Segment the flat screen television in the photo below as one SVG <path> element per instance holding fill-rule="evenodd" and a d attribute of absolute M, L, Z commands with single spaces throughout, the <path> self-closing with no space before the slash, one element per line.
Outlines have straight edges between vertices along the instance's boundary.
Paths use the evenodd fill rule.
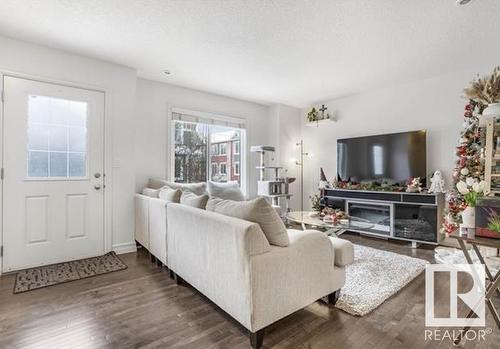
<path fill-rule="evenodd" d="M 341 139 L 337 140 L 337 171 L 339 180 L 354 183 L 373 183 L 393 185 L 404 185 L 410 178 L 421 177 L 423 186 L 426 186 L 426 130 L 408 132 Z"/>

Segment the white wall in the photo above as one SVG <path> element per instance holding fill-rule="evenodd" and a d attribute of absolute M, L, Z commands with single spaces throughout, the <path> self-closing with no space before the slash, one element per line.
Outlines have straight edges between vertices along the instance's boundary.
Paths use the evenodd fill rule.
<path fill-rule="evenodd" d="M 427 168 L 429 175 L 438 169 L 442 170 L 448 185 L 451 181 L 451 172 L 456 158 L 455 151 L 463 121 L 463 108 L 467 101 L 463 97 L 463 89 L 477 73 L 486 74 L 491 70 L 492 66 L 478 66 L 471 70 L 461 71 L 433 78 L 385 88 L 325 102 L 329 109 L 337 112 L 338 122 L 326 123 L 324 127 L 317 128 L 305 127 L 305 115 L 308 109 L 303 109 L 301 114 L 302 132 L 305 142 L 306 150 L 314 154 L 307 160 L 307 190 L 305 195 L 316 192 L 319 179 L 319 167 L 323 167 L 329 180 L 336 176 L 336 142 L 338 138 L 397 132 L 423 129 L 427 129 Z"/>
<path fill-rule="evenodd" d="M 300 159 L 300 151 L 296 144 L 301 140 L 300 117 L 301 113 L 300 109 L 284 105 L 279 104 L 269 107 L 270 126 L 268 129 L 269 133 L 270 145 L 274 145 L 276 149 L 273 164 L 286 168 L 288 177 L 296 178 L 296 181 L 290 185 L 289 191 L 292 195 L 290 202 L 290 210 L 300 210 L 300 169 L 292 159 Z"/>
<path fill-rule="evenodd" d="M 135 250 L 134 235 L 133 201 L 134 189 L 134 141 L 134 113 L 136 78 L 135 70 L 125 67 L 48 48 L 10 39 L 0 36 L 0 71 L 6 71 L 32 75 L 44 79 L 55 80 L 110 90 L 111 94 L 106 96 L 106 103 L 110 103 L 110 115 L 105 116 L 112 118 L 113 179 L 112 200 L 113 204 L 112 219 L 112 244 L 116 250 Z"/>
<path fill-rule="evenodd" d="M 136 190 L 139 191 L 146 183 L 149 177 L 154 176 L 166 178 L 168 173 L 167 156 L 168 143 L 167 136 L 167 124 L 168 106 L 237 117 L 247 119 L 247 148 L 253 145 L 266 144 L 270 142 L 268 130 L 269 122 L 268 107 L 261 105 L 221 96 L 143 79 L 137 79 L 136 115 L 136 159 L 135 163 L 136 179 Z M 248 175 L 249 193 L 252 198 L 256 193 L 256 182 L 259 174 L 255 168 L 258 164 L 258 155 L 248 152 L 249 162 Z"/>

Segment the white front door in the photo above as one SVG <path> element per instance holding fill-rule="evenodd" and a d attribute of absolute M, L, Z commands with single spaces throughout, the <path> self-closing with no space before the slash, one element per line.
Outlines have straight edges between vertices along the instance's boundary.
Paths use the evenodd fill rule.
<path fill-rule="evenodd" d="M 4 91 L 3 166 L 4 170 L 3 191 L 3 242 L 4 250 L 2 268 L 4 272 L 104 254 L 104 93 L 14 77 L 5 76 L 3 80 Z"/>

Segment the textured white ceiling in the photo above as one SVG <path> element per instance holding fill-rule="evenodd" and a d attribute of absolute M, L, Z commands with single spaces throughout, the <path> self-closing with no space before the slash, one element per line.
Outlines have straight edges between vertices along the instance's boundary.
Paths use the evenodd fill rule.
<path fill-rule="evenodd" d="M 453 0 L 165 0 L 0 0 L 0 34 L 103 59 L 136 68 L 141 77 L 264 103 L 282 103 L 298 106 L 391 84 L 419 79 L 467 68 L 474 68 L 474 64 L 500 62 L 500 0 L 476 0 L 467 6 L 456 7 Z M 167 78 L 162 73 L 167 68 L 173 74 Z"/>

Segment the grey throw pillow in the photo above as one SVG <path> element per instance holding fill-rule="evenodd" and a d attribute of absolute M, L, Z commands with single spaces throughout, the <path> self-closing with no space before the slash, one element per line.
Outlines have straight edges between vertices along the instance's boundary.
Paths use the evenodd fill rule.
<path fill-rule="evenodd" d="M 245 200 L 244 196 L 237 181 L 233 181 L 225 183 L 220 183 L 209 181 L 208 184 L 208 191 L 210 196 L 228 200 L 241 201 Z"/>
<path fill-rule="evenodd" d="M 217 198 L 211 198 L 208 202 L 206 208 L 207 210 L 230 216 L 235 217 L 259 224 L 270 244 L 286 247 L 290 243 L 287 231 L 283 222 L 273 207 L 263 198 L 258 198 L 248 201 L 241 201 L 225 200 Z"/>
<path fill-rule="evenodd" d="M 172 189 L 168 187 L 163 187 L 159 192 L 159 198 L 168 202 L 177 203 L 179 203 L 182 194 L 182 190 L 178 189 Z"/>
<path fill-rule="evenodd" d="M 198 195 L 188 191 L 183 191 L 181 196 L 180 199 L 180 203 L 185 205 L 194 207 L 202 209 L 205 209 L 209 198 L 208 194 Z"/>

